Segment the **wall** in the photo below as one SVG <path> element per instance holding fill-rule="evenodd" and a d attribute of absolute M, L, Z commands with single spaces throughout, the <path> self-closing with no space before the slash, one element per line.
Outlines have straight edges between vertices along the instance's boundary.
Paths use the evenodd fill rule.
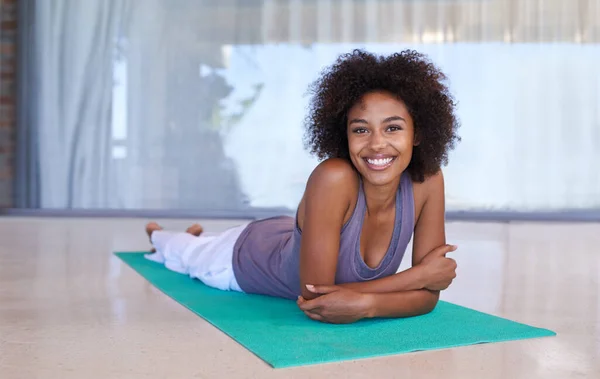
<path fill-rule="evenodd" d="M 17 0 L 1 0 L 0 5 L 0 208 L 8 208 L 12 206 L 14 173 L 13 168 L 15 139 L 16 111 L 16 48 L 17 26 Z"/>

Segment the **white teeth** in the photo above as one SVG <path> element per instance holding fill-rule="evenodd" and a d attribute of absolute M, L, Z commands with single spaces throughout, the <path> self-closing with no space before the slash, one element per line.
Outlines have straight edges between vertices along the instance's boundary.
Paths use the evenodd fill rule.
<path fill-rule="evenodd" d="M 386 158 L 384 159 L 367 159 L 367 162 L 370 164 L 380 166 L 386 165 L 390 163 L 393 159 L 394 158 Z"/>

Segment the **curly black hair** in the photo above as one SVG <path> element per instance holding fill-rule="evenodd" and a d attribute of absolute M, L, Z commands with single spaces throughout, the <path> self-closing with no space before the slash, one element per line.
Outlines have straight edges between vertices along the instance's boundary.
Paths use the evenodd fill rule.
<path fill-rule="evenodd" d="M 305 144 L 319 159 L 340 158 L 349 159 L 348 141 L 346 132 L 347 114 L 351 107 L 367 93 L 380 90 L 388 92 L 396 96 L 405 103 L 412 118 L 419 143 L 414 149 L 408 169 L 414 181 L 423 182 L 425 178 L 438 172 L 442 165 L 447 165 L 448 153 L 460 139 L 457 133 L 459 123 L 454 113 L 456 104 L 444 82 L 447 77 L 422 54 L 412 50 L 407 50 L 388 56 L 378 56 L 358 49 L 350 53 L 341 55 L 334 64 L 323 71 L 320 76 L 309 88 L 309 93 L 312 97 L 306 122 Z"/>

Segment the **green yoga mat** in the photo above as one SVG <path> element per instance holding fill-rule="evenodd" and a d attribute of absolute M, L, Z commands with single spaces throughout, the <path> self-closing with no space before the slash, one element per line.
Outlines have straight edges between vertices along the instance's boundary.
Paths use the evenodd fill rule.
<path fill-rule="evenodd" d="M 310 320 L 297 307 L 294 301 L 263 296 L 222 291 L 210 288 L 188 276 L 172 272 L 160 264 L 145 259 L 142 253 L 116 253 L 117 256 L 165 294 L 206 320 L 275 368 L 297 366 L 390 355 L 423 350 L 431 350 L 483 343 L 525 339 L 556 335 L 551 331 L 533 327 L 441 301 L 433 312 L 426 315 L 411 318 L 366 320 L 347 325 L 332 325 Z"/>

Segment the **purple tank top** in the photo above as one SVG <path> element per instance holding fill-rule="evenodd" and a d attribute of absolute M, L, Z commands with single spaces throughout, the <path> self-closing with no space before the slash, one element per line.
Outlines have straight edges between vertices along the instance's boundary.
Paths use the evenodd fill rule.
<path fill-rule="evenodd" d="M 249 224 L 236 241 L 233 254 L 233 268 L 236 279 L 243 292 L 295 299 L 301 294 L 299 268 L 301 232 L 294 217 L 280 216 L 256 221 Z M 371 280 L 391 275 L 397 272 L 414 229 L 414 203 L 412 183 L 409 172 L 403 172 L 396 197 L 396 217 L 391 242 L 385 255 L 378 267 L 372 268 L 365 263 L 360 254 L 360 236 L 366 210 L 366 202 L 362 182 L 360 181 L 357 203 L 351 218 L 344 225 L 341 232 L 339 254 L 335 280 L 336 284 Z"/>

